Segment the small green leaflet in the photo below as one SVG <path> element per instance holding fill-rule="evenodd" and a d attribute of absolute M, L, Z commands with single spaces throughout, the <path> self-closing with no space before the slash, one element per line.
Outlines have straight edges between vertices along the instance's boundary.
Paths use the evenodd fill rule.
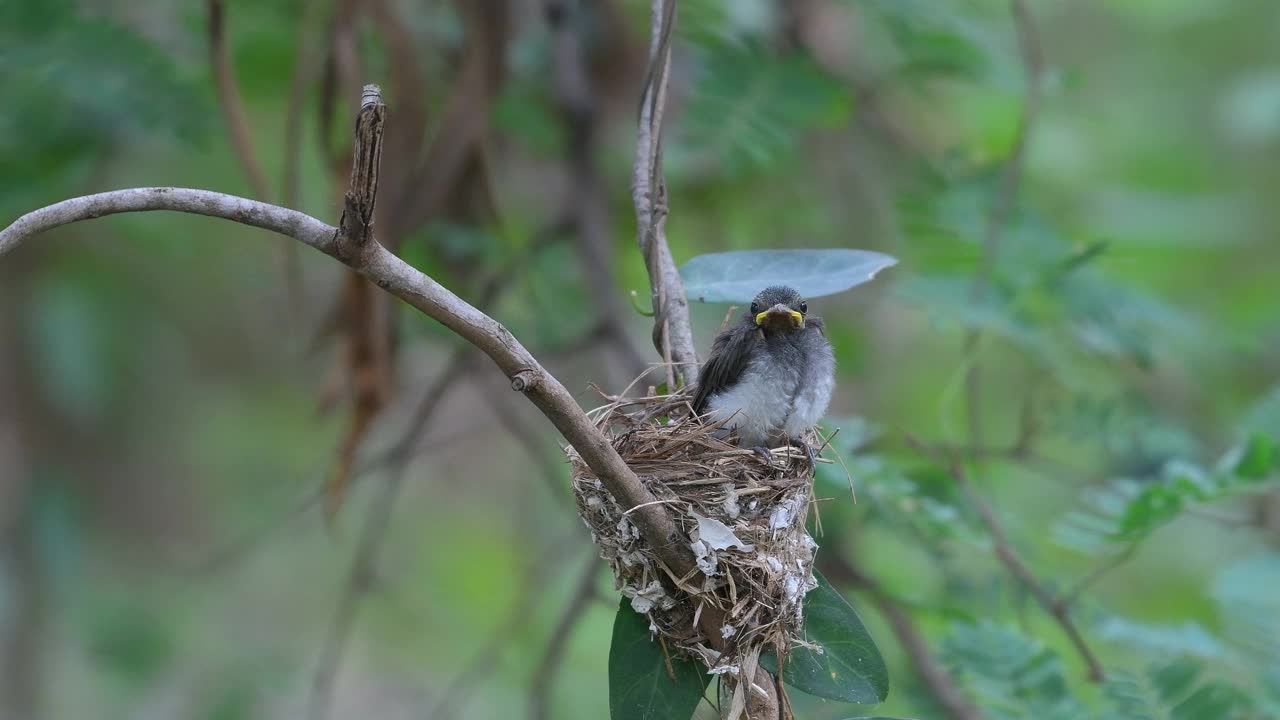
<path fill-rule="evenodd" d="M 1090 551 L 1104 543 L 1138 543 L 1182 514 L 1187 508 L 1261 490 L 1275 483 L 1280 464 L 1280 447 L 1275 440 L 1263 434 L 1255 433 L 1225 454 L 1211 470 L 1178 460 L 1166 463 L 1157 482 L 1123 479 L 1113 481 L 1108 486 L 1088 493 L 1085 501 L 1090 507 L 1088 512 L 1070 512 L 1056 530 L 1057 539 L 1063 544 Z"/>
<path fill-rule="evenodd" d="M 703 696 L 704 689 L 708 682 L 700 665 L 691 660 L 672 656 L 671 665 L 675 675 L 674 682 L 667 672 L 663 648 L 650 636 L 648 618 L 632 609 L 629 600 L 622 598 L 614 623 L 608 666 L 610 714 L 611 720 L 686 720 L 691 717 Z"/>
<path fill-rule="evenodd" d="M 885 701 L 889 690 L 888 673 L 882 656 L 856 612 L 822 575 L 814 571 L 819 585 L 805 596 L 805 639 L 822 646 L 822 654 L 796 647 L 788 656 L 782 677 L 786 683 L 808 694 L 839 701 L 862 704 L 875 704 Z M 761 658 L 763 666 L 776 673 L 777 659 L 769 654 Z"/>
<path fill-rule="evenodd" d="M 749 303 L 765 287 L 773 285 L 789 285 L 808 298 L 820 297 L 844 291 L 870 281 L 880 271 L 897 263 L 896 258 L 879 252 L 847 249 L 810 249 L 806 250 L 763 250 L 714 253 L 696 256 L 683 265 L 680 270 L 689 301 L 714 303 Z"/>

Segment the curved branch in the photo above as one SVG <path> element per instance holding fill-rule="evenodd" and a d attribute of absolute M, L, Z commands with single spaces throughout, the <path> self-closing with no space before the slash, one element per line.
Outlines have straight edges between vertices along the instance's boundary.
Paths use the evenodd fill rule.
<path fill-rule="evenodd" d="M 215 217 L 272 231 L 295 239 L 322 252 L 330 253 L 335 244 L 337 229 L 301 212 L 245 198 L 207 190 L 167 187 L 148 187 L 112 191 L 69 199 L 28 213 L 20 217 L 0 233 L 0 257 L 10 251 L 26 238 L 57 227 L 81 221 L 122 213 L 153 211 L 172 211 Z"/>
<path fill-rule="evenodd" d="M 680 530 L 567 391 L 502 324 L 480 311 L 373 241 L 357 252 L 341 252 L 347 241 L 336 228 L 301 212 L 240 197 L 210 191 L 184 188 L 153 187 L 121 190 L 74 198 L 25 214 L 0 232 L 0 257 L 31 236 L 70 223 L 128 212 L 174 211 L 221 218 L 286 235 L 346 263 L 381 287 L 451 330 L 486 354 L 551 422 L 622 505 L 639 508 L 630 516 L 664 561 L 676 574 L 689 575 L 696 565 Z"/>

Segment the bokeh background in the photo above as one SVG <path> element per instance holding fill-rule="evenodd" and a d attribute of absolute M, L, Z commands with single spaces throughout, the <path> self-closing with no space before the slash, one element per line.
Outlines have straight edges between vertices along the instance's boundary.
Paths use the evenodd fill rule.
<path fill-rule="evenodd" d="M 826 317 L 841 369 L 828 424 L 858 493 L 855 505 L 839 465 L 821 468 L 821 567 L 862 613 L 892 667 L 892 696 L 875 710 L 795 697 L 803 719 L 875 714 L 960 719 L 942 698 L 950 687 L 989 718 L 1280 718 L 1280 506 L 1271 490 L 1280 449 L 1280 241 L 1280 4 L 1186 0 L 1028 0 L 1031 28 L 999 0 L 680 0 L 665 148 L 675 260 L 728 249 L 854 247 L 890 252 L 902 262 L 869 285 L 810 304 Z M 299 718 L 489 718 L 606 718 L 606 658 L 616 595 L 573 508 L 558 437 L 492 366 L 434 323 L 355 284 L 333 260 L 251 228 L 194 216 L 148 213 L 77 224 L 33 239 L 0 261 L 0 708 L 3 718 Z M 73 195 L 146 184 L 203 187 L 288 204 L 334 223 L 349 164 L 351 122 L 362 82 L 382 84 L 390 111 L 378 220 L 381 241 L 506 324 L 590 408 L 652 362 L 647 279 L 636 244 L 629 188 L 636 112 L 646 64 L 649 4 L 627 0 L 239 0 L 211 3 L 144 0 L 0 0 L 0 221 Z M 955 458 L 1040 586 L 1063 604 L 1109 677 L 1096 684 L 1060 625 L 996 556 L 992 531 L 940 458 Z M 347 501 L 329 525 L 317 492 L 350 465 Z M 694 305 L 695 334 L 704 353 L 728 308 Z M 425 401 L 440 404 L 425 424 L 413 420 Z"/>

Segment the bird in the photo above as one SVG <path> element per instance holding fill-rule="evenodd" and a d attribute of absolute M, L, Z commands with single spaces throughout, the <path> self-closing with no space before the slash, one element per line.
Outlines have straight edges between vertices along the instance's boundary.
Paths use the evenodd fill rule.
<path fill-rule="evenodd" d="M 835 358 L 821 318 L 808 315 L 808 303 L 790 286 L 771 286 L 761 290 L 739 322 L 722 330 L 713 342 L 711 353 L 701 370 L 691 405 L 695 414 L 737 432 L 739 446 L 753 449 L 767 461 L 772 457 L 768 449 L 789 444 L 803 448 L 813 469 L 816 452 L 801 439 L 825 414 L 835 387 Z"/>

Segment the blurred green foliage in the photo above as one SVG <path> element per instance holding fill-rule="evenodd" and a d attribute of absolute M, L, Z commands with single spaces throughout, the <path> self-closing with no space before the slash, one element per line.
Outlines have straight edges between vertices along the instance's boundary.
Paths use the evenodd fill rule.
<path fill-rule="evenodd" d="M 827 424 L 858 496 L 838 463 L 819 470 L 820 563 L 849 562 L 877 581 L 878 593 L 829 571 L 887 657 L 893 690 L 874 710 L 794 694 L 800 718 L 946 717 L 877 600 L 903 607 L 950 678 L 987 718 L 1280 718 L 1280 503 L 1280 293 L 1276 289 L 1280 123 L 1280 4 L 1177 1 L 1031 2 L 1047 60 L 1040 114 L 983 293 L 975 293 L 1026 91 L 1015 28 L 1004 1 L 832 0 L 808 36 L 763 0 L 681 2 L 668 129 L 669 235 L 676 260 L 729 249 L 854 247 L 886 251 L 902 261 L 871 285 L 817 302 L 840 358 L 840 388 Z M 298 718 L 345 578 L 360 516 L 386 473 L 367 472 L 333 533 L 297 503 L 325 479 L 343 418 L 314 412 L 333 357 L 312 339 L 340 280 L 331 260 L 305 253 L 306 313 L 289 313 L 270 240 L 258 231 L 190 216 L 137 215 L 66 227 L 0 260 L 0 348 L 18 361 L 0 365 L 0 411 L 21 407 L 27 491 L 13 495 L 34 564 L 6 563 L 0 582 L 0 628 L 39 623 L 41 653 L 34 659 L 43 717 Z M 479 362 L 423 439 L 341 673 L 334 717 L 421 717 L 447 697 L 457 718 L 515 717 L 529 708 L 530 686 L 571 593 L 567 570 L 590 550 L 563 485 L 566 471 L 553 435 L 527 408 L 494 410 L 496 372 Z M 179 184 L 248 194 L 212 92 L 201 13 L 166 2 L 0 0 L 0 213 L 4 218 L 75 195 L 126 186 Z M 549 33 L 536 12 L 513 21 L 508 76 L 490 113 L 497 223 L 439 220 L 414 234 L 403 255 L 466 295 L 474 268 L 493 272 L 531 246 L 560 203 L 570 136 L 555 103 Z M 527 260 L 493 310 L 590 408 L 616 354 L 573 346 L 601 306 L 584 281 L 580 247 L 561 238 Z M 302 0 L 229 1 L 227 29 L 255 143 L 271 179 L 282 175 L 281 142 Z M 648 284 L 635 241 L 628 189 L 636 77 L 603 74 L 615 91 L 598 99 L 602 130 L 594 150 L 606 188 L 617 299 Z M 551 718 L 606 717 L 606 665 L 615 602 L 605 578 L 570 636 L 548 697 Z M 1057 598 L 1083 587 L 1070 612 L 1109 676 L 1096 685 L 1059 626 L 996 559 L 989 530 L 939 458 L 913 448 L 911 439 L 956 456 L 1037 579 Z M 455 341 L 417 316 L 399 312 L 397 397 L 368 444 L 372 454 L 395 437 Z M 396 4 L 423 60 L 429 135 L 448 101 L 464 27 L 449 4 Z M 317 144 L 314 96 L 305 111 L 302 209 L 333 222 L 333 187 Z M 373 24 L 360 29 L 370 82 L 394 70 Z M 727 308 L 695 306 L 695 330 L 706 349 Z M 647 43 L 647 3 L 620 3 L 636 45 Z M 624 327 L 647 352 L 648 320 L 627 315 Z M 976 411 L 965 386 L 978 368 Z M 533 432 L 513 440 L 503 419 Z"/>

